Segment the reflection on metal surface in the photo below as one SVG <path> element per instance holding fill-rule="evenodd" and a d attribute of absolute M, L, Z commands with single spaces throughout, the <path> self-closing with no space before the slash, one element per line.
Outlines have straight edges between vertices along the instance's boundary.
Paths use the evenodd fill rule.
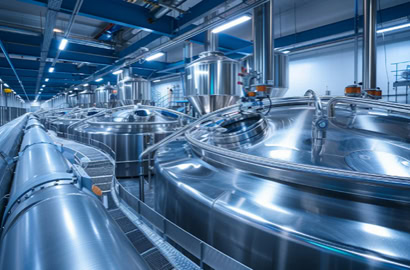
<path fill-rule="evenodd" d="M 200 115 L 209 113 L 221 108 L 229 106 L 235 103 L 239 100 L 241 93 L 238 83 L 239 62 L 224 56 L 223 53 L 217 52 L 204 52 L 200 54 L 200 58 L 189 64 L 186 68 L 186 95 L 188 99 Z"/>
<path fill-rule="evenodd" d="M 133 108 L 127 108 L 123 109 L 119 108 L 115 111 L 89 120 L 75 128 L 74 133 L 79 139 L 83 138 L 96 140 L 101 142 L 113 149 L 116 154 L 116 176 L 121 177 L 139 176 L 141 173 L 141 163 L 138 158 L 140 154 L 149 146 L 158 142 L 185 124 L 189 117 L 180 113 L 170 110 L 156 107 L 141 105 L 137 105 Z M 148 174 L 148 168 L 149 158 L 146 158 L 142 164 L 144 174 Z"/>
<path fill-rule="evenodd" d="M 396 107 L 390 103 L 356 100 L 354 109 L 350 105 L 352 100 L 340 98 L 330 100 L 323 98 L 323 109 L 319 118 L 311 98 L 294 98 L 272 99 L 272 106 L 268 115 L 259 116 L 266 121 L 266 129 L 252 129 L 259 120 L 248 114 L 252 121 L 246 121 L 237 108 L 227 109 L 190 127 L 183 140 L 172 142 L 157 150 L 154 181 L 156 210 L 176 224 L 230 256 L 255 269 L 363 269 L 410 268 L 410 233 L 407 225 L 410 214 L 410 161 L 409 106 Z M 257 141 L 250 140 L 249 130 L 254 130 L 256 134 L 265 133 Z M 320 118 L 329 119 L 326 125 L 321 125 Z M 235 147 L 225 147 L 234 141 Z M 388 113 L 377 113 L 382 109 Z"/>
<path fill-rule="evenodd" d="M 150 269 L 123 233 L 120 228 L 108 214 L 99 200 L 90 192 L 88 179 L 78 167 L 71 166 L 40 124 L 27 127 L 21 147 L 9 200 L 2 224 L 2 229 L 0 257 L 0 269 L 7 269 L 107 269 Z M 33 115 L 29 121 L 33 122 L 37 121 Z"/>

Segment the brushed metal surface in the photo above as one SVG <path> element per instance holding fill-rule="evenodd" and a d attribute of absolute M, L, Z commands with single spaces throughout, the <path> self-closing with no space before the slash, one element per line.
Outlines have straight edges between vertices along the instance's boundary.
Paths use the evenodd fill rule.
<path fill-rule="evenodd" d="M 18 161 L 9 204 L 9 210 L 3 224 L 0 254 L 0 269 L 51 269 L 149 269 L 147 265 L 97 198 L 89 191 L 76 185 L 67 161 L 54 145 L 50 144 L 50 139 L 42 127 L 35 126 L 29 129 L 25 134 L 21 148 L 22 152 Z"/>
<path fill-rule="evenodd" d="M 273 105 L 268 115 L 262 114 L 259 120 L 245 122 L 235 110 L 222 113 L 207 122 L 192 128 L 185 135 L 185 140 L 169 143 L 156 151 L 154 184 L 155 194 L 155 209 L 170 220 L 226 254 L 255 269 L 375 269 L 410 268 L 410 231 L 408 226 L 410 214 L 410 150 L 409 118 L 410 108 L 397 114 L 389 103 L 379 103 L 385 108 L 383 112 L 365 105 L 366 101 L 353 107 L 340 104 L 334 108 L 335 115 L 325 129 L 326 135 L 317 139 L 316 112 L 309 99 L 272 99 Z M 266 121 L 267 129 L 258 128 L 264 134 L 256 140 L 252 140 L 261 118 Z M 222 144 L 224 135 L 228 143 Z"/>
<path fill-rule="evenodd" d="M 188 99 L 194 107 L 200 114 L 205 114 L 223 107 L 220 106 L 227 106 L 231 105 L 237 101 L 241 95 L 241 91 L 238 83 L 239 79 L 238 75 L 239 71 L 239 64 L 237 61 L 224 56 L 223 53 L 217 52 L 204 52 L 200 54 L 200 58 L 194 61 L 187 66 L 185 70 L 186 82 L 186 95 Z"/>

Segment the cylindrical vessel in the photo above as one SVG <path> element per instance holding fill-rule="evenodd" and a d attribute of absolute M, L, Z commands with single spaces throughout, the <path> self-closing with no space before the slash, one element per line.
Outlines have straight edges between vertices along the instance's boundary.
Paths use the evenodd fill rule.
<path fill-rule="evenodd" d="M 218 52 L 204 52 L 200 54 L 200 58 L 194 61 L 186 67 L 185 71 L 186 81 L 186 96 L 197 112 L 203 115 L 221 108 L 234 104 L 240 99 L 241 91 L 238 83 L 239 63 L 235 60 L 229 58 Z"/>
<path fill-rule="evenodd" d="M 150 82 L 140 77 L 128 77 L 124 76 L 124 79 L 118 81 L 118 98 L 119 102 L 125 105 L 138 104 L 149 105 L 151 101 L 151 93 Z"/>
<path fill-rule="evenodd" d="M 0 222 L 3 215 L 7 200 L 6 201 L 5 197 L 9 192 L 15 163 L 13 162 L 13 158 L 17 156 L 19 148 L 20 143 L 23 135 L 23 128 L 27 121 L 27 115 L 18 118 L 0 127 L 0 147 L 1 151 L 0 158 Z"/>
<path fill-rule="evenodd" d="M 116 177 L 134 177 L 142 174 L 147 174 L 148 159 L 143 160 L 143 169 L 141 172 L 140 163 L 138 157 L 146 148 L 153 144 L 158 142 L 175 131 L 184 124 L 184 120 L 176 112 L 172 113 L 161 109 L 149 106 L 140 105 L 134 109 L 126 109 L 115 112 L 110 116 L 101 117 L 87 121 L 86 123 L 75 128 L 74 133 L 77 138 L 90 138 L 101 142 L 109 146 L 116 154 Z"/>
<path fill-rule="evenodd" d="M 284 95 L 288 91 L 289 87 L 289 56 L 283 53 L 275 51 L 274 54 L 274 69 L 272 69 L 276 72 L 269 77 L 273 79 L 273 87 L 270 89 L 274 90 L 270 92 L 270 95 L 275 94 L 271 97 L 280 97 Z M 241 67 L 245 69 L 249 73 L 255 71 L 254 64 L 254 58 L 252 54 L 241 59 Z"/>
<path fill-rule="evenodd" d="M 95 102 L 97 107 L 102 108 L 107 108 L 114 107 L 115 103 L 117 99 L 117 89 L 114 87 L 110 85 L 104 85 L 99 87 L 98 87 L 95 92 Z"/>
<path fill-rule="evenodd" d="M 71 166 L 54 144 L 42 126 L 33 125 L 26 131 L 21 148 L 21 153 L 16 169 L 7 214 L 3 223 L 4 227 L 1 240 L 0 261 L 1 269 L 55 269 L 149 269 L 147 264 L 140 256 L 115 222 L 108 214 L 99 200 L 89 191 L 76 181 L 72 173 Z"/>
<path fill-rule="evenodd" d="M 72 108 L 78 105 L 78 98 L 77 94 L 73 94 L 75 93 L 68 95 L 67 98 L 67 102 L 69 106 L 70 107 Z"/>
<path fill-rule="evenodd" d="M 78 102 L 79 106 L 85 108 L 92 107 L 95 103 L 95 93 L 89 90 L 84 90 L 86 91 L 79 92 L 78 95 Z"/>
<path fill-rule="evenodd" d="M 267 101 L 263 111 L 250 110 L 234 108 L 223 111 L 185 131 L 185 139 L 169 143 L 156 151 L 154 184 L 155 210 L 176 224 L 219 250 L 254 269 L 333 269 L 337 270 L 354 269 L 408 269 L 410 264 L 410 231 L 407 225 L 410 221 L 410 137 L 408 129 L 410 106 L 352 98 L 341 97 L 332 99 L 321 98 L 328 112 L 321 110 L 321 101 L 308 98 L 279 98 L 271 100 L 272 106 Z"/>

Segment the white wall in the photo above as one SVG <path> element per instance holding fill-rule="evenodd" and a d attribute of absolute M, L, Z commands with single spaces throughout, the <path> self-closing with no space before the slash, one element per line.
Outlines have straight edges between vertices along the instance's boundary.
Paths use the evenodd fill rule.
<path fill-rule="evenodd" d="M 180 78 L 176 77 L 175 77 L 171 79 L 161 80 L 160 82 L 156 83 L 152 83 L 151 92 L 152 90 L 152 98 L 153 96 L 155 102 L 159 102 L 158 101 L 161 97 L 168 96 L 170 92 L 169 90 L 172 89 L 174 94 L 177 95 L 178 91 L 182 91 L 182 82 Z"/>
<path fill-rule="evenodd" d="M 302 96 L 307 89 L 313 89 L 323 95 L 327 89 L 330 90 L 332 95 L 343 95 L 345 86 L 354 83 L 354 45 L 352 42 L 347 44 L 313 50 L 308 52 L 298 53 L 290 56 L 290 64 L 289 68 L 290 78 L 290 89 L 285 96 Z M 395 70 L 395 66 L 391 65 L 392 63 L 406 61 L 410 61 L 410 32 L 386 36 L 386 55 L 384 51 L 383 39 L 379 38 L 377 52 L 377 85 L 383 90 L 383 94 L 387 94 L 388 86 L 388 80 L 390 83 L 390 92 L 393 89 L 394 75 L 391 71 Z M 362 82 L 361 49 L 359 52 L 359 58 L 358 81 Z M 399 102 L 405 101 L 403 96 Z M 385 61 L 387 64 L 387 75 L 386 72 L 386 66 Z M 359 49 L 362 46 L 360 42 Z"/>

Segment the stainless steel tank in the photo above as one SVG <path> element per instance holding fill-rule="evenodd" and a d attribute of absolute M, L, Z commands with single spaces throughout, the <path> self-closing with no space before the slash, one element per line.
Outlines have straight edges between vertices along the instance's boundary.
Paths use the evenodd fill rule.
<path fill-rule="evenodd" d="M 104 108 L 109 108 L 114 107 L 117 99 L 117 95 L 118 93 L 117 88 L 108 84 L 109 85 L 104 85 L 97 88 L 95 92 L 95 102 L 97 107 Z"/>
<path fill-rule="evenodd" d="M 83 91 L 78 93 L 78 103 L 80 107 L 86 108 L 91 107 L 95 105 L 95 94 L 93 91 L 89 90 L 85 90 Z"/>
<path fill-rule="evenodd" d="M 91 191 L 91 186 L 87 185 L 86 179 L 78 177 L 76 168 L 70 165 L 39 122 L 32 117 L 29 121 L 38 123 L 27 127 L 20 150 L 7 209 L 2 222 L 2 228 L 0 258 L 0 269 L 12 269 L 16 270 L 33 269 L 63 269 L 67 270 L 82 269 L 150 269 L 145 262 L 95 195 Z"/>
<path fill-rule="evenodd" d="M 262 111 L 244 106 L 218 112 L 204 117 L 185 129 L 185 139 L 169 143 L 156 151 L 154 185 L 156 210 L 170 220 L 221 251 L 254 269 L 408 269 L 410 264 L 410 167 L 410 106 L 362 99 L 341 97 L 322 101 L 303 97 L 274 99 L 266 103 Z"/>
<path fill-rule="evenodd" d="M 102 110 L 99 108 L 91 108 L 81 109 L 77 108 L 65 113 L 65 114 L 55 118 L 55 117 L 49 120 L 49 125 L 48 129 L 52 130 L 52 131 L 56 132 L 57 136 L 60 137 L 67 138 L 68 131 L 68 127 L 73 124 L 85 118 L 96 114 Z"/>
<path fill-rule="evenodd" d="M 237 102 L 240 98 L 241 94 L 240 86 L 238 84 L 239 79 L 238 75 L 239 71 L 239 63 L 235 60 L 229 58 L 225 56 L 220 52 L 204 52 L 199 55 L 199 58 L 188 65 L 185 70 L 186 86 L 186 96 L 197 112 L 202 115 L 233 104 Z"/>
<path fill-rule="evenodd" d="M 78 95 L 76 93 L 72 93 L 74 94 L 71 94 L 67 96 L 67 100 L 68 106 L 72 108 L 77 106 L 78 104 Z"/>
<path fill-rule="evenodd" d="M 273 88 L 270 88 L 269 96 L 273 97 L 281 97 L 285 95 L 289 88 L 289 56 L 283 53 L 275 51 L 274 54 L 274 68 L 273 80 Z M 241 59 L 241 67 L 245 72 L 250 73 L 255 70 L 254 67 L 254 57 L 252 54 Z"/>
<path fill-rule="evenodd" d="M 123 105 L 140 104 L 145 105 L 149 105 L 151 102 L 151 89 L 150 82 L 141 77 L 135 77 L 131 75 L 130 76 L 126 76 L 121 80 L 118 81 L 118 98 L 119 102 Z"/>
<path fill-rule="evenodd" d="M 132 177 L 141 175 L 141 169 L 138 157 L 147 147 L 163 139 L 185 124 L 188 116 L 172 110 L 142 105 L 128 106 L 124 109 L 120 109 L 110 114 L 89 120 L 84 124 L 77 126 L 74 131 L 77 138 L 86 138 L 85 141 L 89 138 L 102 142 L 111 148 L 116 154 L 116 176 L 121 177 Z M 147 174 L 148 158 L 143 161 L 143 174 Z"/>

